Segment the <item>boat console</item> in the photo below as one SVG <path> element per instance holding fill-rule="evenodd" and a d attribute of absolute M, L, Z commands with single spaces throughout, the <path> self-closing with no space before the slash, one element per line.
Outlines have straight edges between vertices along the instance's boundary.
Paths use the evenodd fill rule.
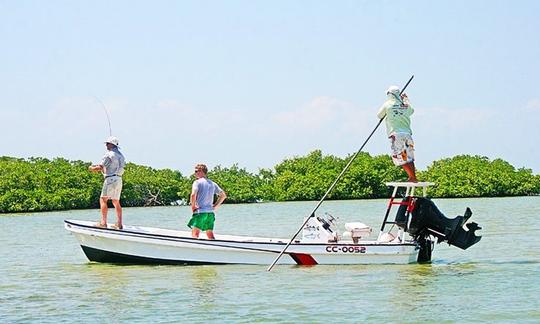
<path fill-rule="evenodd" d="M 337 226 L 337 222 L 334 217 L 327 213 L 326 215 L 326 219 L 322 217 L 311 215 L 307 221 L 302 230 L 302 243 L 321 243 L 336 242 L 339 240 L 339 236 Z"/>

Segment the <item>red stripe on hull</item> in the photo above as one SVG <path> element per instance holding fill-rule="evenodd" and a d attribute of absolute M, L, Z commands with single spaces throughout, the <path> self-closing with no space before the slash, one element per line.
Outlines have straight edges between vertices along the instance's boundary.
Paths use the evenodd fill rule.
<path fill-rule="evenodd" d="M 315 265 L 319 264 L 317 262 L 311 255 L 307 254 L 293 253 L 289 253 L 289 254 L 298 265 Z"/>

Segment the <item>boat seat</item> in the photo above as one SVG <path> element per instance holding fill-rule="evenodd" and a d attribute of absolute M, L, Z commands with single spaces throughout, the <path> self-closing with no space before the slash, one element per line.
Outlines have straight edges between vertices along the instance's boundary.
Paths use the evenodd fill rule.
<path fill-rule="evenodd" d="M 349 233 L 352 238 L 354 243 L 357 243 L 359 239 L 363 237 L 367 237 L 371 234 L 372 230 L 373 229 L 369 226 L 363 223 L 359 222 L 351 222 L 349 223 L 345 223 L 345 228 L 348 234 L 346 235 L 347 237 Z"/>

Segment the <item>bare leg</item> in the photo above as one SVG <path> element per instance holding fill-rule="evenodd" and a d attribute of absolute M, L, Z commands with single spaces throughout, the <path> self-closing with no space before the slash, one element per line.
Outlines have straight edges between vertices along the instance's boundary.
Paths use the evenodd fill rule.
<path fill-rule="evenodd" d="M 213 232 L 213 230 L 208 230 L 207 229 L 206 234 L 208 238 L 209 239 L 214 240 L 215 238 Z"/>
<path fill-rule="evenodd" d="M 414 162 L 412 162 L 402 165 L 403 168 L 406 172 L 408 176 L 408 182 L 418 182 L 415 172 L 415 167 Z"/>
<path fill-rule="evenodd" d="M 107 205 L 108 197 L 101 197 L 100 200 L 100 208 L 102 217 L 101 220 L 100 225 L 102 225 L 106 226 L 107 222 L 108 205 L 107 207 Z"/>
<path fill-rule="evenodd" d="M 123 225 L 122 216 L 122 208 L 119 200 L 115 199 L 112 199 L 112 203 L 115 208 L 116 213 L 117 217 L 117 221 L 116 226 L 117 224 L 118 229 L 122 229 Z"/>
<path fill-rule="evenodd" d="M 200 233 L 200 229 L 199 229 L 195 227 L 193 227 L 192 230 L 192 237 L 194 238 L 198 238 Z"/>

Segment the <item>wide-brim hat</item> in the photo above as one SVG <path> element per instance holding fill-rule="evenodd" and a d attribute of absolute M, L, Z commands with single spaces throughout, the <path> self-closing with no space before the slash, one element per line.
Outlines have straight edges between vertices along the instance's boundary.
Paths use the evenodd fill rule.
<path fill-rule="evenodd" d="M 112 144 L 116 146 L 120 145 L 119 144 L 119 140 L 115 136 L 112 136 L 108 137 L 104 143 L 107 143 Z"/>

